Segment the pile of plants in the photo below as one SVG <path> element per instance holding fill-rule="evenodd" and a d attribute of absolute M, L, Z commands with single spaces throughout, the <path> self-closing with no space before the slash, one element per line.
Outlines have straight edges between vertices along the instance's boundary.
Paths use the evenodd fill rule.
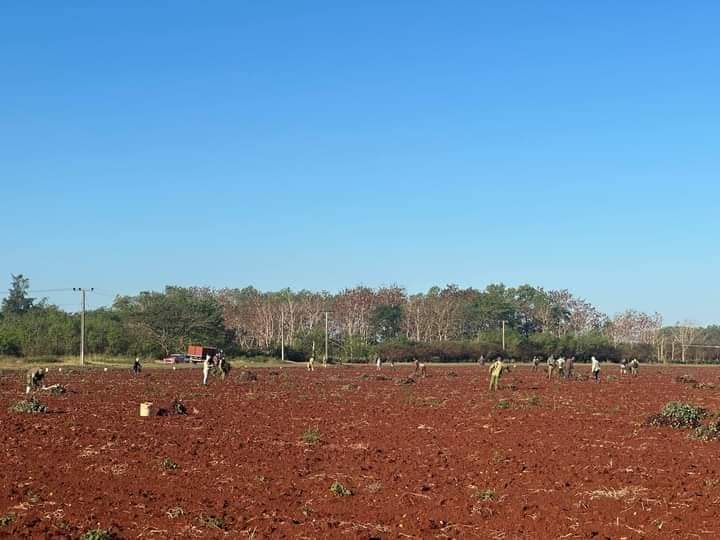
<path fill-rule="evenodd" d="M 106 529 L 96 528 L 86 532 L 81 536 L 81 540 L 117 540 L 118 536 L 111 531 Z"/>
<path fill-rule="evenodd" d="M 706 441 L 711 440 L 715 440 L 720 439 L 720 421 L 716 421 L 705 425 L 702 425 L 696 428 L 693 437 L 697 439 Z"/>
<path fill-rule="evenodd" d="M 187 415 L 187 409 L 181 400 L 176 398 L 172 401 L 168 407 L 163 407 L 159 408 L 157 412 L 157 416 L 166 416 L 183 415 Z"/>
<path fill-rule="evenodd" d="M 48 409 L 47 405 L 43 404 L 33 396 L 29 400 L 25 400 L 15 403 L 10 409 L 11 412 L 24 413 L 46 413 Z"/>
<path fill-rule="evenodd" d="M 693 384 L 693 385 L 698 383 L 698 381 L 689 375 L 685 374 L 675 377 L 675 382 L 677 383 L 688 384 Z"/>
<path fill-rule="evenodd" d="M 331 492 L 338 496 L 343 497 L 351 496 L 352 492 L 339 482 L 336 481 L 331 485 L 330 490 Z"/>
<path fill-rule="evenodd" d="M 416 380 L 412 377 L 402 377 L 397 380 L 397 384 L 400 385 L 408 385 L 415 384 Z"/>
<path fill-rule="evenodd" d="M 691 404 L 679 402 L 669 402 L 659 414 L 653 415 L 647 419 L 647 423 L 652 426 L 669 427 L 677 429 L 683 429 L 698 428 L 702 420 L 708 416 L 708 411 L 703 408 L 695 406 Z"/>

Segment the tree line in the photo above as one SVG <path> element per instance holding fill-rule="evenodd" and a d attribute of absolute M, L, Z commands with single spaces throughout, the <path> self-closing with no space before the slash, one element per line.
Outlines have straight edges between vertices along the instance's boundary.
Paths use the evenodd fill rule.
<path fill-rule="evenodd" d="M 168 286 L 161 292 L 144 292 L 129 296 L 117 296 L 111 306 L 86 312 L 86 350 L 89 354 L 156 357 L 184 351 L 191 342 L 222 347 L 229 356 L 250 355 L 279 356 L 282 345 L 288 359 L 302 360 L 313 354 L 322 359 L 327 335 L 329 358 L 345 361 L 364 361 L 377 354 L 392 360 L 469 361 L 501 355 L 520 359 L 560 354 L 586 360 L 592 354 L 602 359 L 637 358 L 644 361 L 718 361 L 720 346 L 720 326 L 697 327 L 689 323 L 664 326 L 661 315 L 628 310 L 609 318 L 588 302 L 565 290 L 549 290 L 529 285 L 509 287 L 493 283 L 482 290 L 455 286 L 433 287 L 425 293 L 411 294 L 399 286 L 373 288 L 358 286 L 335 293 L 285 289 L 267 293 L 251 287 L 218 289 Z M 0 354 L 28 357 L 74 355 L 79 349 L 80 317 L 42 300 L 30 297 L 29 279 L 22 275 L 12 275 L 12 283 L 0 310 Z"/>

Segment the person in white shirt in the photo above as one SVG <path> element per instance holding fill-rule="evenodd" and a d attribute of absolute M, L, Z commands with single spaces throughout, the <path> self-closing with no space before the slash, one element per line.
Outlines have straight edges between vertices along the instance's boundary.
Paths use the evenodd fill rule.
<path fill-rule="evenodd" d="M 209 353 L 203 363 L 203 385 L 207 385 L 207 381 L 210 370 L 210 356 Z"/>
<path fill-rule="evenodd" d="M 598 360 L 597 360 L 595 356 L 591 356 L 591 372 L 594 378 L 596 383 L 600 383 L 600 364 Z"/>

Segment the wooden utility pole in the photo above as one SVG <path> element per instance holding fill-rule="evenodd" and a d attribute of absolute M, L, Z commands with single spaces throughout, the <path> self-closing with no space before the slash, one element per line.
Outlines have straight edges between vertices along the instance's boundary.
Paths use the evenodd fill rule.
<path fill-rule="evenodd" d="M 324 361 L 324 365 L 327 366 L 328 354 L 328 313 L 329 312 L 325 311 L 325 348 Z"/>
<path fill-rule="evenodd" d="M 281 310 L 281 359 L 284 363 L 285 360 L 284 347 L 284 312 L 285 311 Z"/>
<path fill-rule="evenodd" d="M 77 291 L 81 292 L 81 333 L 80 356 L 80 363 L 82 367 L 84 364 L 84 351 L 85 329 L 85 322 L 86 292 L 95 290 L 92 288 L 86 289 L 77 287 L 79 288 L 73 288 L 73 291 Z"/>
<path fill-rule="evenodd" d="M 504 320 L 502 320 L 502 348 L 504 352 L 506 348 L 505 335 L 505 327 L 506 321 Z"/>

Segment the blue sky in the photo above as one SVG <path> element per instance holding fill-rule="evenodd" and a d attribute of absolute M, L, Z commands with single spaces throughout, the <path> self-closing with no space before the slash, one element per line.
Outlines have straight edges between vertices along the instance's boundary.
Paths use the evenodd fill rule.
<path fill-rule="evenodd" d="M 703 323 L 718 322 L 717 254 L 720 124 L 720 4 L 713 2 L 311 2 L 15 2 L 5 2 L 0 13 L 0 231 L 0 287 L 16 272 L 29 276 L 34 290 L 94 285 L 101 292 L 88 299 L 91 307 L 111 302 L 113 294 L 161 289 L 165 284 L 337 290 L 350 285 L 401 284 L 413 293 L 448 283 L 484 288 L 490 281 L 569 289 L 611 315 L 628 307 L 662 313 L 667 323 L 688 319 Z M 48 293 L 49 299 L 70 310 L 77 306 L 76 294 Z"/>

